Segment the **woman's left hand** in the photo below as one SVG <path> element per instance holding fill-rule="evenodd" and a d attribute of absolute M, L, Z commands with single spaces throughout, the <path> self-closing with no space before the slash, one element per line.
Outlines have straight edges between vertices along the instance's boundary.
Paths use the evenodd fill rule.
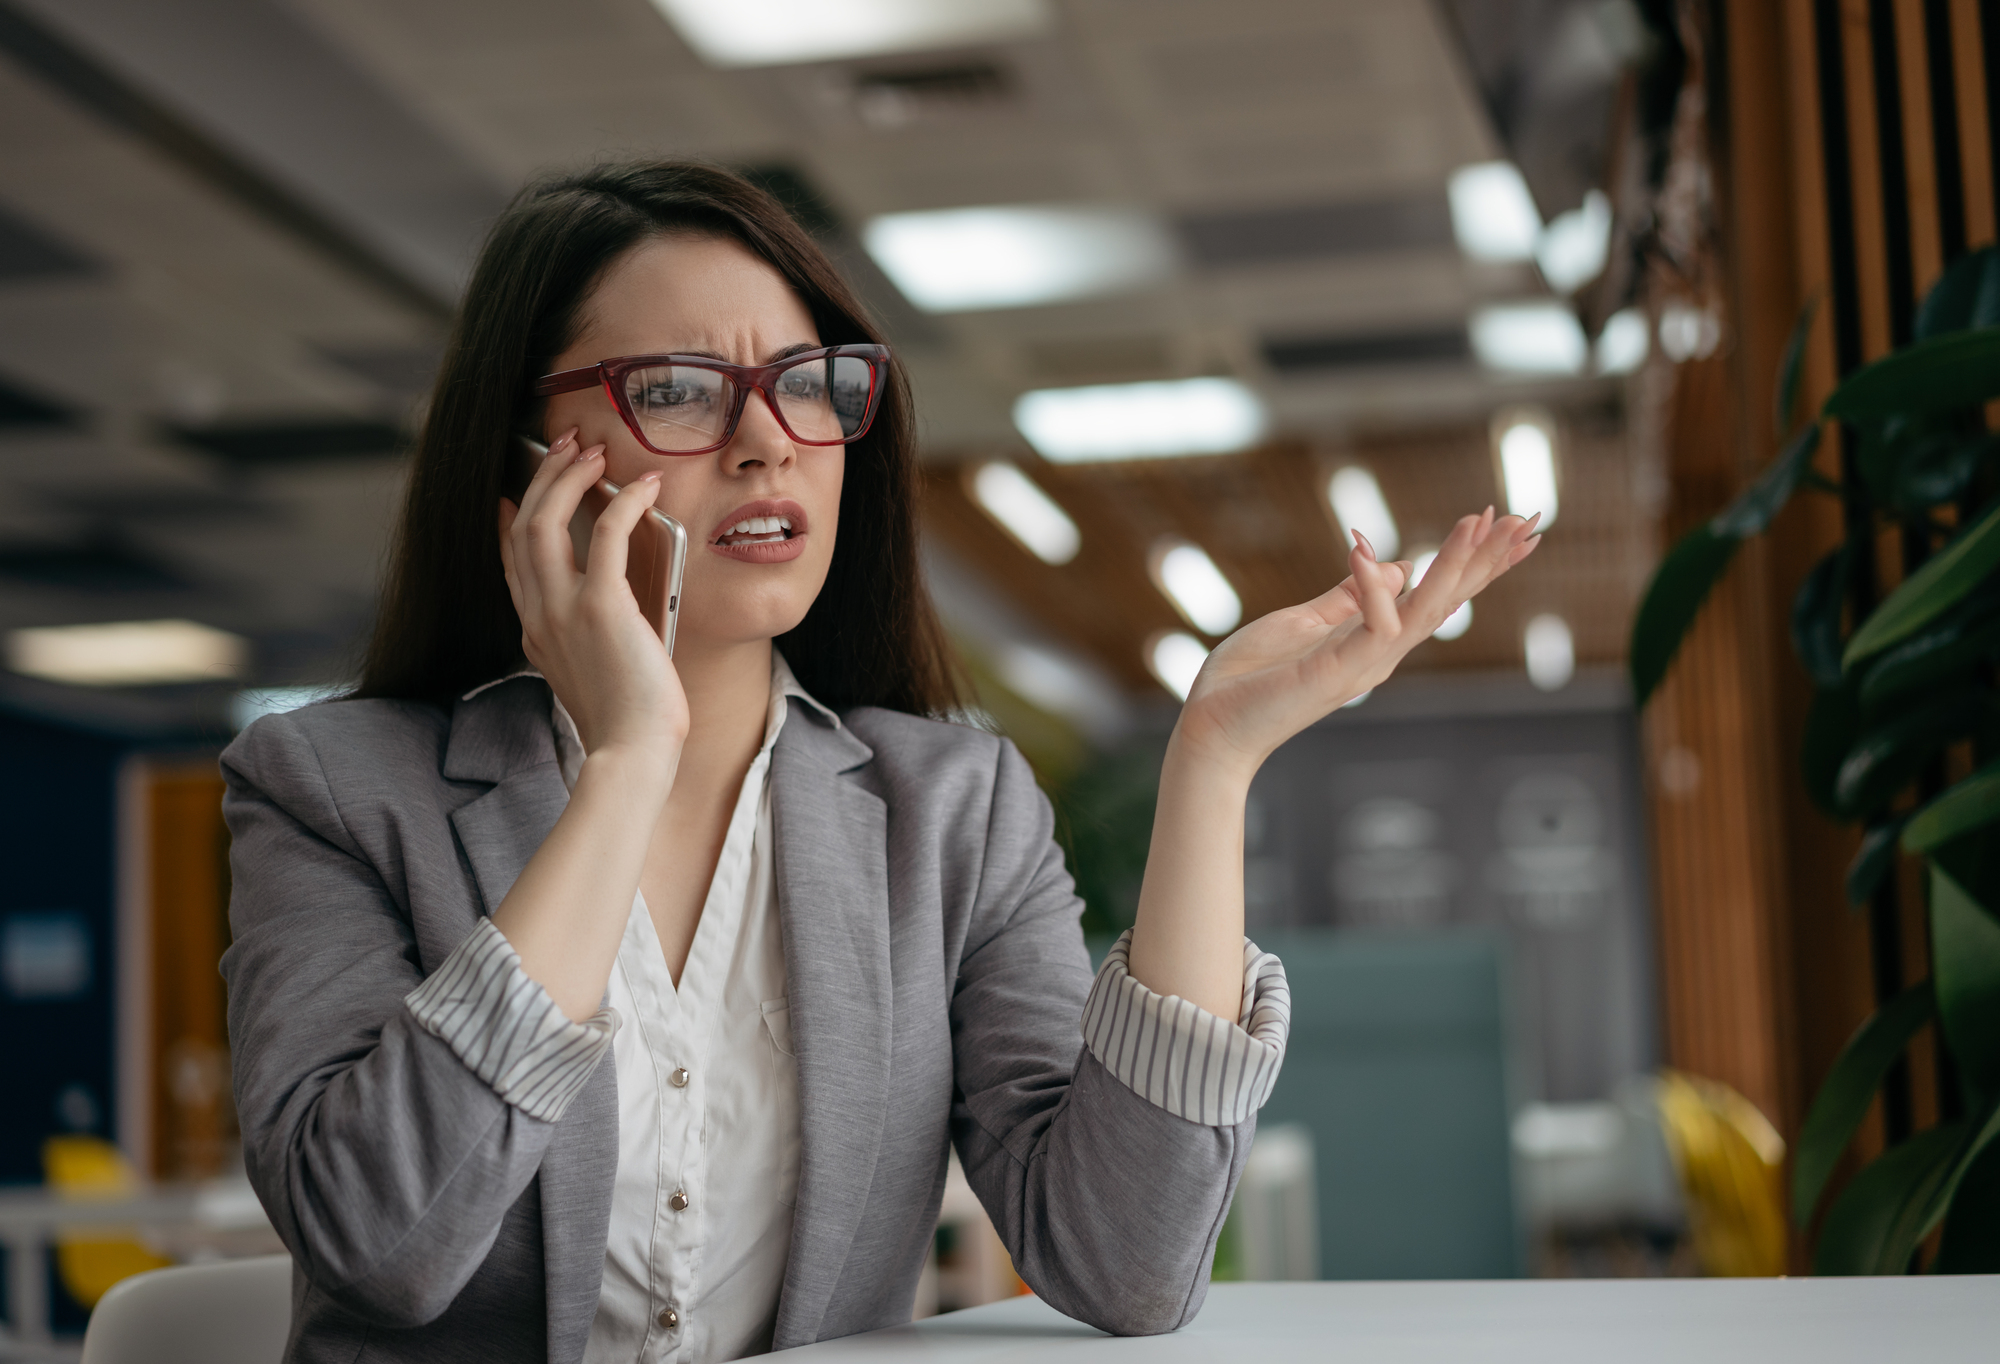
<path fill-rule="evenodd" d="M 1300 730 L 1382 682 L 1414 647 L 1429 637 L 1458 607 L 1532 552 L 1541 538 L 1533 534 L 1534 521 L 1511 515 L 1496 519 L 1490 506 L 1483 514 L 1460 519 L 1417 587 L 1404 591 L 1412 572 L 1409 563 L 1380 564 L 1367 540 L 1358 534 L 1350 558 L 1351 577 L 1314 600 L 1268 614 L 1233 634 L 1211 653 L 1192 687 L 1175 738 L 1209 759 L 1252 774 L 1270 753 Z"/>

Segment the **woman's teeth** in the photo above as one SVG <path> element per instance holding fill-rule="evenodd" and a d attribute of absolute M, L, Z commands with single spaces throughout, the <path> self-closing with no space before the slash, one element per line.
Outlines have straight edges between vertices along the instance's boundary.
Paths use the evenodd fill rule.
<path fill-rule="evenodd" d="M 789 517 L 757 517 L 740 521 L 718 538 L 725 543 L 767 543 L 788 538 L 794 525 Z"/>

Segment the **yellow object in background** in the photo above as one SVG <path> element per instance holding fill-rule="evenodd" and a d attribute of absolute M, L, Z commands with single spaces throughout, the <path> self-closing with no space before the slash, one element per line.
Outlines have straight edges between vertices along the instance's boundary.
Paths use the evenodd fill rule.
<path fill-rule="evenodd" d="M 125 1278 L 174 1263 L 141 1242 L 127 1228 L 93 1227 L 87 1231 L 67 1232 L 56 1238 L 57 1270 L 65 1290 L 83 1307 L 92 1308 L 112 1286 Z M 60 1196 L 80 1201 L 126 1198 L 139 1191 L 137 1176 L 121 1150 L 111 1143 L 95 1137 L 75 1135 L 49 1138 L 43 1145 L 43 1162 L 47 1185 Z"/>
<path fill-rule="evenodd" d="M 1724 1277 L 1779 1276 L 1787 1271 L 1787 1237 L 1783 1205 L 1782 1167 L 1785 1141 L 1756 1107 L 1727 1085 L 1667 1070 L 1658 1079 L 1656 1095 L 1661 1124 L 1685 1197 L 1695 1256 L 1705 1274 Z"/>

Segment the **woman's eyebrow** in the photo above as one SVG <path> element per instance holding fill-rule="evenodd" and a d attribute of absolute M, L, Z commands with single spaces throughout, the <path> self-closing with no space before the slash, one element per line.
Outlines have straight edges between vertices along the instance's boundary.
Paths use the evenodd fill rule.
<path fill-rule="evenodd" d="M 776 363 L 796 355 L 821 348 L 818 344 L 810 342 L 798 342 L 783 348 L 771 354 L 765 363 L 769 364 Z M 733 363 L 725 355 L 712 350 L 692 348 L 676 350 L 670 353 L 692 357 L 712 359 L 724 363 Z"/>

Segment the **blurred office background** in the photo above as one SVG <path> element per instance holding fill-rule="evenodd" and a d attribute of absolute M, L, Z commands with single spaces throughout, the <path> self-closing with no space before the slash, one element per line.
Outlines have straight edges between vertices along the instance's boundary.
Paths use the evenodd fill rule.
<path fill-rule="evenodd" d="M 922 425 L 929 580 L 979 693 L 970 715 L 1020 743 L 1054 801 L 1099 944 L 1131 920 L 1160 750 L 1188 678 L 1236 622 L 1315 595 L 1342 576 L 1348 531 L 1422 564 L 1458 515 L 1489 504 L 1545 517 L 1542 550 L 1417 650 L 1394 680 L 1281 750 L 1255 787 L 1245 877 L 1252 933 L 1291 964 L 1297 1032 L 1218 1272 L 1263 1278 L 1685 1273 L 1788 1264 L 1775 1176 L 1813 1084 L 1871 1000 L 1865 927 L 1838 910 L 1839 836 L 1780 794 L 1801 707 L 1781 606 L 1826 534 L 1805 520 L 1742 562 L 1642 724 L 1623 671 L 1635 605 L 1670 538 L 1717 510 L 1771 454 L 1770 394 L 1792 317 L 1831 278 L 1868 327 L 1994 226 L 1985 74 L 1996 69 L 1991 8 L 1965 3 L 1647 0 L 769 0 L 4 0 L 0 5 L 0 707 L 0 1180 L 14 1331 L 74 1330 L 93 1290 L 131 1267 L 267 1244 L 237 1181 L 220 979 L 228 880 L 215 754 L 245 722 L 337 691 L 352 677 L 425 389 L 481 231 L 526 177 L 607 157 L 694 155 L 737 167 L 782 199 L 857 284 L 909 368 Z M 926 1305 L 978 1302 L 1011 1284 L 955 1188 Z M 1686 1193 L 1702 1124 L 1755 1156 L 1771 1205 L 1701 1210 Z M 63 1183 L 134 1201 L 130 1227 L 62 1243 L 38 1198 Z M 1807 351 L 1807 390 L 1823 394 L 1837 363 L 1824 336 Z M 1745 1261 L 1714 1250 L 1716 1234 L 1764 1247 Z"/>

